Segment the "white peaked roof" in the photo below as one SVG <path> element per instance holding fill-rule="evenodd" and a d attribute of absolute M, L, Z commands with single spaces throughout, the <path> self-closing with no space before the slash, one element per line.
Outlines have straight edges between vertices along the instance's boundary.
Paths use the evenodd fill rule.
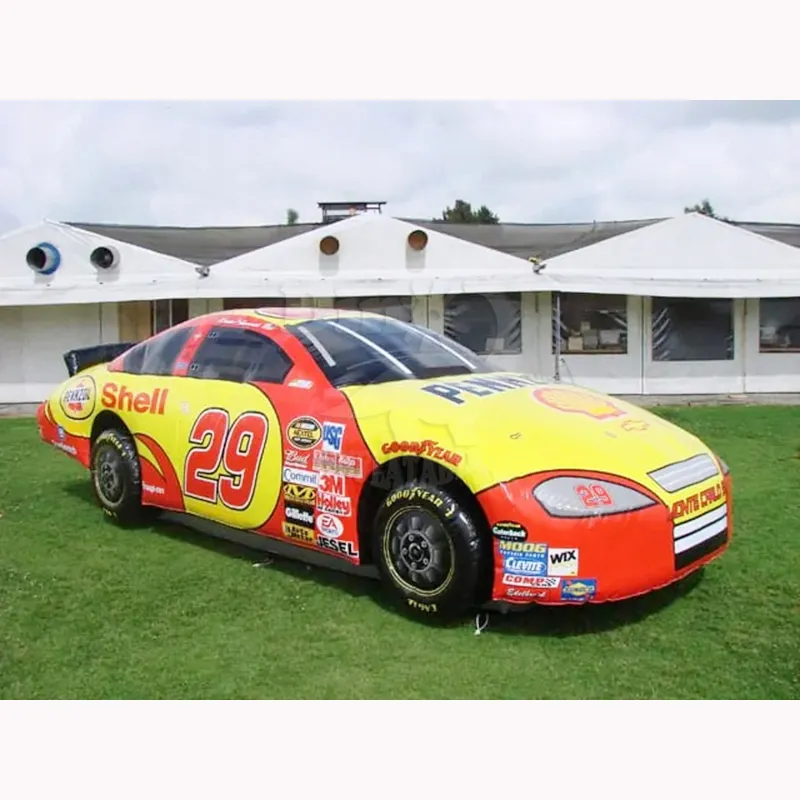
<path fill-rule="evenodd" d="M 361 214 L 213 265 L 201 291 L 204 296 L 276 296 L 299 297 L 326 296 L 407 295 L 515 290 L 551 290 L 553 286 L 547 277 L 535 274 L 531 262 L 390 217 L 376 214 Z M 408 244 L 409 233 L 422 229 L 429 239 L 423 251 L 415 251 Z M 336 237 L 340 249 L 333 255 L 324 255 L 320 250 L 320 241 L 326 237 Z"/>
<path fill-rule="evenodd" d="M 698 213 L 690 213 L 650 225 L 547 260 L 544 273 L 559 285 L 560 291 L 687 297 L 745 297 L 800 296 L 800 249 Z"/>
<path fill-rule="evenodd" d="M 194 265 L 179 259 L 111 239 L 57 222 L 46 221 L 40 224 L 12 232 L 0 237 L 0 306 L 23 306 L 90 303 L 107 301 L 144 300 L 183 296 L 181 287 L 199 280 Z M 28 251 L 43 244 L 50 257 L 48 266 L 57 265 L 49 274 L 36 273 L 26 261 Z M 90 261 L 91 252 L 100 246 L 110 248 L 117 254 L 117 264 L 109 269 L 97 269 Z"/>

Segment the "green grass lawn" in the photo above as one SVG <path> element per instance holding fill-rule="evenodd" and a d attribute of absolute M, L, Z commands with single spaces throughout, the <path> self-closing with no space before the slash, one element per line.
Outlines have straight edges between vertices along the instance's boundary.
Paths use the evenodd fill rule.
<path fill-rule="evenodd" d="M 166 524 L 132 532 L 117 529 L 93 504 L 87 475 L 65 456 L 39 443 L 33 420 L 0 420 L 0 698 L 771 698 L 800 699 L 800 430 L 800 408 L 705 407 L 663 410 L 659 413 L 697 433 L 729 463 L 734 477 L 736 531 L 728 553 L 686 584 L 640 599 L 599 607 L 541 609 L 508 616 L 492 615 L 488 629 L 475 637 L 473 620 L 442 629 L 412 621 L 385 607 L 374 583 L 283 561 L 256 570 L 252 565 L 264 556 Z"/>

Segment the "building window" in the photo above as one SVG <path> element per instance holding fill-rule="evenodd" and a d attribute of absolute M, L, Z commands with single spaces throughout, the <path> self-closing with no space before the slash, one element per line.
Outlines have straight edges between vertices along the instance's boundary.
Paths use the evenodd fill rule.
<path fill-rule="evenodd" d="M 800 353 L 800 298 L 762 298 L 759 302 L 759 353 Z"/>
<path fill-rule="evenodd" d="M 521 296 L 518 292 L 503 293 L 450 295 L 444 295 L 444 334 L 479 355 L 493 355 L 518 354 L 522 352 L 522 329 Z"/>
<path fill-rule="evenodd" d="M 189 304 L 187 299 L 164 299 L 151 302 L 151 332 L 155 334 L 159 333 L 175 325 L 179 324 L 188 320 L 189 316 Z"/>
<path fill-rule="evenodd" d="M 413 322 L 412 298 L 408 296 L 388 296 L 384 297 L 338 297 L 334 299 L 334 309 L 352 310 L 383 314 L 403 322 L 409 323 Z"/>
<path fill-rule="evenodd" d="M 286 307 L 286 298 L 264 298 L 242 297 L 240 298 L 225 298 L 222 300 L 223 310 L 255 309 L 262 308 L 280 308 L 282 309 Z"/>
<path fill-rule="evenodd" d="M 560 352 L 566 354 L 627 354 L 627 297 L 623 295 L 601 295 L 562 293 L 560 297 L 560 321 L 559 317 L 559 306 L 555 297 L 552 304 L 553 326 L 552 353 L 556 352 L 557 340 L 560 331 Z"/>
<path fill-rule="evenodd" d="M 654 361 L 719 361 L 732 360 L 734 356 L 733 303 L 730 299 L 678 298 L 652 298 L 652 357 Z"/>

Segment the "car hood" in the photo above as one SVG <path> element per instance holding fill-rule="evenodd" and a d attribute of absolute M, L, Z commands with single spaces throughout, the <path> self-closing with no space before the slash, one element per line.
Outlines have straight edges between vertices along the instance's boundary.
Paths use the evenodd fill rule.
<path fill-rule="evenodd" d="M 548 384 L 518 373 L 498 372 L 467 378 L 463 376 L 426 381 L 406 381 L 366 387 L 352 387 L 344 390 L 354 409 L 362 434 L 379 464 L 403 454 L 418 453 L 447 464 L 475 491 L 539 471 L 562 470 L 592 470 L 622 476 L 638 482 L 665 499 L 664 490 L 647 475 L 654 470 L 702 454 L 714 455 L 697 437 L 641 408 L 589 389 L 567 384 Z"/>

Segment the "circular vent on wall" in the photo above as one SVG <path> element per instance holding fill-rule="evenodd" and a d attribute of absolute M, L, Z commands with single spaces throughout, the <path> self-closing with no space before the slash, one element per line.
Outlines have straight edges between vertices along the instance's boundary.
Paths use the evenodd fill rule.
<path fill-rule="evenodd" d="M 53 245 L 46 242 L 42 242 L 30 249 L 26 255 L 26 262 L 30 269 L 39 274 L 47 275 L 51 274 L 57 270 L 61 262 L 61 256 L 59 250 Z"/>

